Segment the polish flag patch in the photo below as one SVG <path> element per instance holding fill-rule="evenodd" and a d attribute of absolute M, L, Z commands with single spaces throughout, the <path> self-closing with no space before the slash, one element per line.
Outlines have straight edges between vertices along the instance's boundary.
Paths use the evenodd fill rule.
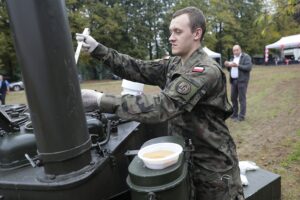
<path fill-rule="evenodd" d="M 193 72 L 200 72 L 200 73 L 204 72 L 205 68 L 203 67 L 194 67 L 192 71 Z"/>

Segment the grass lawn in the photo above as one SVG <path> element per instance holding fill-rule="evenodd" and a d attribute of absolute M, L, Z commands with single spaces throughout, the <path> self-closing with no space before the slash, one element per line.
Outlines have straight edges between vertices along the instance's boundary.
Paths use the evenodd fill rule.
<path fill-rule="evenodd" d="M 294 66 L 262 67 L 254 67 L 252 71 L 247 96 L 247 112 L 246 121 L 242 122 L 234 122 L 227 119 L 227 124 L 236 142 L 240 160 L 250 160 L 256 162 L 258 166 L 265 169 L 281 175 L 282 180 L 282 200 L 293 200 L 300 199 L 300 65 L 292 65 Z M 95 89 L 107 93 L 121 94 L 121 81 L 89 81 L 81 84 L 81 88 Z M 7 97 L 7 104 L 26 103 L 24 91 L 18 92 L 10 92 Z M 154 93 L 159 92 L 158 87 L 145 86 L 145 93 Z"/>

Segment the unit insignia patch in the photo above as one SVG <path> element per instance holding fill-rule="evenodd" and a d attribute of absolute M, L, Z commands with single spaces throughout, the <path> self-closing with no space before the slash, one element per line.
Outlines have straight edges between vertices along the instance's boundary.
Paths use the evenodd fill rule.
<path fill-rule="evenodd" d="M 190 93 L 191 89 L 191 87 L 190 83 L 189 83 L 185 81 L 181 81 L 177 83 L 175 89 L 176 87 L 176 91 L 180 94 L 185 95 L 189 93 Z"/>

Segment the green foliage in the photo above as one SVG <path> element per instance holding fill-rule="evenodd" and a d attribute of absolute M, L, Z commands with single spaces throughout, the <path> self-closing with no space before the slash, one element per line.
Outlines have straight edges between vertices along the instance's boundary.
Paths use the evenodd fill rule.
<path fill-rule="evenodd" d="M 213 50 L 221 53 L 225 59 L 232 55 L 231 48 L 236 43 L 240 44 L 244 51 L 251 55 L 258 54 L 263 54 L 264 46 L 277 40 L 283 36 L 299 33 L 300 27 L 297 20 L 297 16 L 300 15 L 300 3 L 296 0 L 283 1 L 279 0 L 264 1 L 256 0 L 174 0 L 110 0 L 106 1 L 88 0 L 66 0 L 66 8 L 69 18 L 70 28 L 73 40 L 74 48 L 76 48 L 75 33 L 82 32 L 85 27 L 89 27 L 91 31 L 91 35 L 100 42 L 107 46 L 134 57 L 142 59 L 154 59 L 162 57 L 166 52 L 170 53 L 169 36 L 169 25 L 172 14 L 175 10 L 188 6 L 195 6 L 200 8 L 204 13 L 207 19 L 207 29 L 203 44 Z M 20 70 L 18 66 L 9 25 L 9 21 L 5 5 L 4 0 L 0 0 L 0 73 L 4 73 L 13 78 L 17 77 Z M 80 67 L 80 72 L 83 74 L 85 69 L 92 74 L 87 77 L 98 78 L 102 76 L 102 64 L 97 61 L 97 65 L 88 55 L 80 55 L 79 65 L 84 67 Z M 96 67 L 100 69 L 90 71 L 89 67 Z M 264 3 L 271 2 L 269 7 Z"/>
<path fill-rule="evenodd" d="M 298 8 L 300 9 L 300 1 L 296 2 L 296 0 L 280 1 L 282 0 L 272 0 L 271 3 L 272 6 L 265 6 L 259 17 L 256 19 L 255 23 L 259 28 L 260 32 L 258 32 L 264 39 L 266 44 L 272 43 L 284 36 L 296 34 L 300 33 L 300 27 L 299 25 L 300 21 L 296 21 L 294 16 L 297 12 Z M 273 12 L 268 11 L 273 9 Z"/>
<path fill-rule="evenodd" d="M 16 74 L 19 70 L 17 63 L 16 55 L 14 50 L 11 33 L 9 29 L 9 24 L 8 15 L 6 10 L 4 1 L 0 0 L 0 31 L 1 29 L 0 36 L 0 73 L 5 75 L 6 78 L 14 79 L 16 78 Z"/>

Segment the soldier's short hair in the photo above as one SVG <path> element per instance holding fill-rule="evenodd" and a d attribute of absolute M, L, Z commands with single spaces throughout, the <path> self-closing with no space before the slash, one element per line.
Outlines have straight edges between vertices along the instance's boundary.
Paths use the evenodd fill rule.
<path fill-rule="evenodd" d="M 188 14 L 190 22 L 191 31 L 194 32 L 197 28 L 201 28 L 202 30 L 202 35 L 200 41 L 202 41 L 205 33 L 206 31 L 206 20 L 204 15 L 202 11 L 199 9 L 195 7 L 187 7 L 176 11 L 173 15 L 172 17 L 173 19 L 183 14 Z"/>

